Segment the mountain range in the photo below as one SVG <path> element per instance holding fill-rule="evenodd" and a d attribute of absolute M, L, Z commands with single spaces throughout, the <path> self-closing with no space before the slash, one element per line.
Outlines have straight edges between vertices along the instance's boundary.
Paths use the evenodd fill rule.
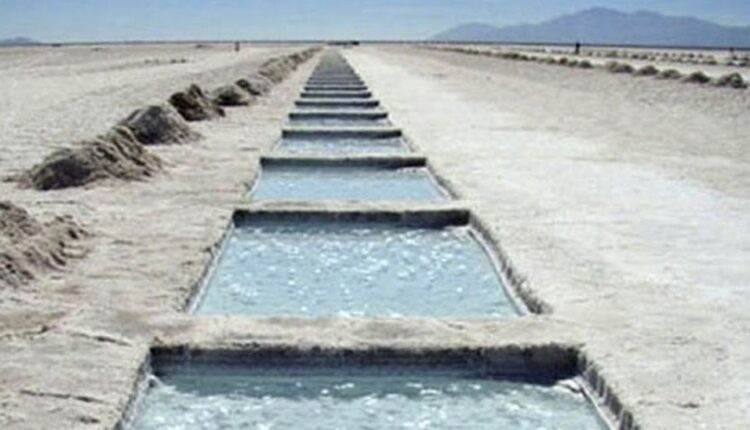
<path fill-rule="evenodd" d="M 590 44 L 678 46 L 701 47 L 750 47 L 750 26 L 746 27 L 726 26 L 695 18 L 668 16 L 648 11 L 642 11 L 627 13 L 608 8 L 597 7 L 566 15 L 536 24 L 527 24 L 499 27 L 484 23 L 463 24 L 435 35 L 432 39 L 436 41 L 466 42 L 470 41 L 485 42 L 560 43 L 573 43 L 577 41 Z"/>
<path fill-rule="evenodd" d="M 32 39 L 24 37 L 13 37 L 15 38 L 0 39 L 0 46 L 24 46 L 37 45 L 41 43 Z"/>

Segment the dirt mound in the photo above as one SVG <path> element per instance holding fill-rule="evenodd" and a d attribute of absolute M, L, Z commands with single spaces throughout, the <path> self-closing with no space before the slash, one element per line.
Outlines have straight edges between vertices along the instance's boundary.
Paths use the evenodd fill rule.
<path fill-rule="evenodd" d="M 503 52 L 501 53 L 496 53 L 495 56 L 505 59 L 510 60 L 517 60 L 520 58 L 520 54 L 516 52 Z M 489 53 L 480 53 L 480 55 L 484 54 L 485 55 L 493 55 Z"/>
<path fill-rule="evenodd" d="M 219 106 L 245 106 L 251 103 L 253 97 L 247 91 L 235 84 L 231 84 L 229 85 L 223 86 L 217 89 L 212 93 L 212 97 Z"/>
<path fill-rule="evenodd" d="M 83 257 L 86 249 L 74 243 L 86 236 L 86 232 L 69 217 L 58 217 L 47 223 L 41 223 L 35 219 L 25 210 L 6 201 L 0 201 L 0 289 L 9 288 L 19 288 L 34 279 L 40 274 L 49 270 L 59 270 L 66 266 L 70 259 Z"/>
<path fill-rule="evenodd" d="M 726 75 L 722 76 L 716 80 L 713 84 L 718 87 L 728 87 L 738 89 L 743 89 L 748 88 L 748 84 L 744 80 L 742 76 L 738 73 L 731 73 Z"/>
<path fill-rule="evenodd" d="M 625 63 L 612 62 L 608 62 L 605 66 L 605 68 L 608 72 L 616 74 L 631 74 L 635 72 L 634 67 L 629 64 Z"/>
<path fill-rule="evenodd" d="M 201 135 L 191 130 L 189 125 L 171 105 L 152 105 L 136 110 L 118 124 L 131 130 L 137 140 L 144 145 L 165 144 L 177 144 L 197 140 Z"/>
<path fill-rule="evenodd" d="M 275 59 L 273 59 L 266 62 L 260 67 L 258 73 L 275 83 L 280 83 L 293 71 L 293 67 L 286 57 Z"/>
<path fill-rule="evenodd" d="M 29 215 L 25 210 L 16 206 L 6 201 L 0 201 L 0 237 L 4 237 L 12 240 L 19 241 L 27 237 L 38 234 L 42 231 L 43 226 Z"/>
<path fill-rule="evenodd" d="M 633 74 L 636 76 L 654 76 L 659 74 L 659 71 L 655 66 L 651 65 L 647 65 L 645 66 L 640 68 Z"/>
<path fill-rule="evenodd" d="M 674 69 L 668 69 L 662 71 L 657 75 L 656 76 L 657 79 L 674 80 L 682 78 L 682 74 L 678 71 Z"/>
<path fill-rule="evenodd" d="M 316 54 L 322 50 L 322 48 L 320 47 L 311 47 L 301 52 L 301 56 L 304 62 L 308 60 L 314 56 Z"/>
<path fill-rule="evenodd" d="M 188 89 L 174 94 L 170 97 L 169 102 L 179 113 L 186 121 L 200 121 L 213 119 L 219 117 L 223 117 L 225 114 L 224 110 L 214 101 L 207 97 L 198 85 L 193 84 Z"/>
<path fill-rule="evenodd" d="M 687 83 L 706 84 L 711 81 L 710 77 L 709 77 L 702 72 L 698 71 L 692 73 L 684 78 L 683 81 Z"/>
<path fill-rule="evenodd" d="M 296 69 L 298 65 L 303 63 L 314 56 L 321 48 L 311 48 L 293 54 L 280 57 L 273 58 L 263 63 L 258 70 L 258 75 L 276 84 L 281 82 Z"/>
<path fill-rule="evenodd" d="M 156 156 L 149 153 L 128 128 L 117 126 L 105 136 L 80 143 L 78 147 L 58 150 L 33 167 L 20 178 L 21 185 L 41 190 L 51 190 L 79 186 L 105 178 L 117 178 L 127 180 L 135 180 L 153 175 L 161 169 L 161 160 Z"/>
<path fill-rule="evenodd" d="M 585 69 L 592 69 L 593 67 L 593 65 L 590 61 L 586 60 L 581 60 L 577 65 L 578 68 Z"/>
<path fill-rule="evenodd" d="M 301 64 L 308 60 L 308 59 L 312 57 L 317 50 L 313 48 L 314 49 L 309 49 L 289 55 L 290 59 L 297 65 Z"/>
<path fill-rule="evenodd" d="M 267 78 L 259 74 L 253 74 L 247 78 L 238 80 L 235 84 L 246 91 L 252 95 L 257 96 L 261 96 L 266 94 L 270 92 L 273 86 L 273 82 Z"/>

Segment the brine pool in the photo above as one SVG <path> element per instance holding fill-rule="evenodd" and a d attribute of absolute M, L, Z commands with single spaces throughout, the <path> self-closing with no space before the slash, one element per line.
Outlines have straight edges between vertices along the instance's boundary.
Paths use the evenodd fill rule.
<path fill-rule="evenodd" d="M 604 430 L 608 428 L 585 397 L 553 383 L 539 383 L 499 379 L 468 369 L 415 366 L 353 366 L 335 367 L 305 366 L 256 367 L 240 365 L 201 364 L 173 365 L 158 368 L 143 399 L 137 408 L 134 420 L 127 428 L 134 430 L 202 429 L 206 430 L 273 429 L 350 429 L 396 429 L 537 430 L 544 429 L 567 430 Z"/>
<path fill-rule="evenodd" d="M 397 317 L 410 316 L 435 317 L 516 317 L 519 311 L 507 293 L 490 256 L 469 227 L 421 228 L 386 222 L 280 220 L 256 220 L 242 223 L 234 229 L 195 306 L 195 312 L 201 314 L 246 314 L 256 316 L 363 316 Z"/>
<path fill-rule="evenodd" d="M 276 149 L 281 152 L 300 154 L 301 153 L 342 154 L 355 154 L 359 153 L 378 154 L 402 154 L 409 151 L 405 144 L 401 138 L 296 138 L 283 138 Z"/>
<path fill-rule="evenodd" d="M 439 187 L 426 168 L 412 167 L 395 168 L 374 166 L 343 166 L 329 165 L 321 166 L 273 164 L 263 166 L 259 180 L 251 195 L 254 200 L 331 200 L 354 201 L 439 201 L 446 199 L 446 195 Z"/>
<path fill-rule="evenodd" d="M 350 127 L 359 126 L 384 126 L 393 125 L 386 119 L 363 119 L 341 118 L 294 118 L 289 121 L 289 125 L 302 126 L 352 126 Z"/>
<path fill-rule="evenodd" d="M 348 111 L 353 109 L 364 110 L 373 110 L 380 109 L 379 102 L 375 103 L 369 100 L 361 101 L 356 101 L 356 99 L 339 101 L 326 99 L 322 100 L 307 100 L 303 99 L 296 104 L 296 109 L 300 111 L 319 110 L 323 109 L 337 111 Z"/>

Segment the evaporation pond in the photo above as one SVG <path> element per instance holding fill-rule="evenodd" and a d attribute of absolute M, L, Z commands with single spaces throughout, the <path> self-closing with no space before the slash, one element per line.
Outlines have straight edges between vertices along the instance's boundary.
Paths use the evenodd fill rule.
<path fill-rule="evenodd" d="M 508 317 L 517 315 L 517 310 L 508 296 L 489 256 L 468 227 L 416 228 L 387 222 L 307 221 L 293 219 L 288 221 L 249 221 L 234 229 L 199 301 L 196 312 L 203 314 L 247 314 L 261 316 L 291 315 L 302 316 L 433 316 L 437 317 L 460 316 Z"/>
<path fill-rule="evenodd" d="M 281 140 L 278 148 L 280 152 L 297 153 L 348 154 L 366 153 L 371 154 L 401 154 L 408 151 L 402 139 L 398 138 L 321 138 L 285 138 Z"/>
<path fill-rule="evenodd" d="M 288 121 L 292 125 L 317 126 L 347 126 L 351 127 L 360 126 L 386 126 L 392 124 L 386 119 L 349 118 L 337 118 L 295 118 Z"/>
<path fill-rule="evenodd" d="M 446 197 L 425 168 L 394 168 L 371 166 L 311 166 L 289 165 L 268 165 L 263 167 L 258 184 L 252 193 L 252 198 L 260 200 L 333 200 L 356 201 L 440 201 Z"/>
<path fill-rule="evenodd" d="M 274 429 L 280 430 L 331 429 L 398 429 L 535 430 L 544 429 L 567 430 L 606 430 L 606 426 L 584 397 L 552 383 L 543 384 L 495 379 L 467 370 L 408 366 L 366 367 L 257 367 L 234 365 L 191 364 L 160 367 L 138 408 L 129 430 L 203 429 L 207 430 Z"/>

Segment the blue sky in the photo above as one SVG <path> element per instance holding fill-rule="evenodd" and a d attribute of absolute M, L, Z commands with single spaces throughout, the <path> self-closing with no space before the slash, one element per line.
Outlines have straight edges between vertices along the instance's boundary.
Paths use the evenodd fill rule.
<path fill-rule="evenodd" d="M 425 38 L 459 23 L 484 22 L 501 25 L 540 21 L 593 6 L 605 6 L 627 11 L 646 9 L 673 15 L 690 15 L 729 25 L 750 25 L 750 0 L 460 0 L 331 0 L 323 1 L 301 0 L 0 0 L 0 37 L 25 36 L 44 41 L 90 41 L 125 40 L 345 38 L 390 39 Z"/>

